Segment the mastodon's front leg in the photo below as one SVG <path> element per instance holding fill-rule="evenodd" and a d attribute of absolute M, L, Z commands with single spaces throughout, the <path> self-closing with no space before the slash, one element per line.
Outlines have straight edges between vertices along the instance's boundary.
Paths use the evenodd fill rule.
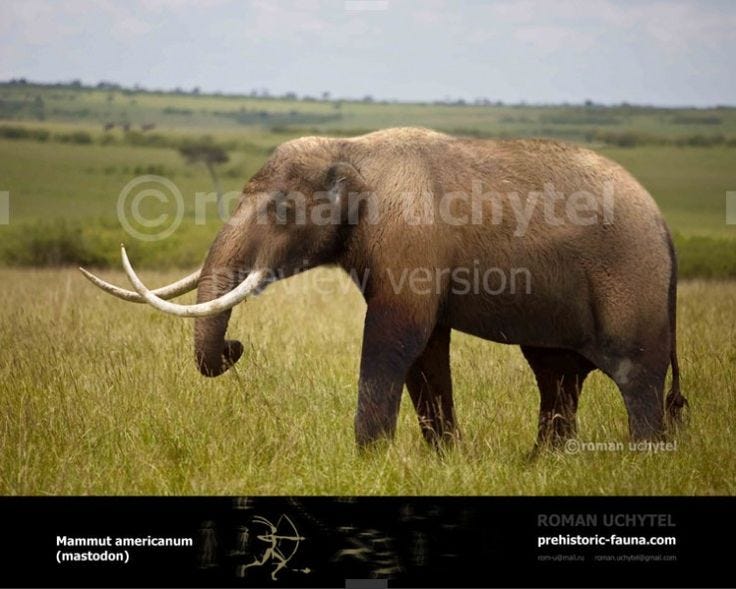
<path fill-rule="evenodd" d="M 431 332 L 431 326 L 421 324 L 412 318 L 411 314 L 395 305 L 369 303 L 365 322 L 360 372 L 358 405 L 355 423 L 356 443 L 363 448 L 383 438 L 393 438 L 404 384 L 409 369 L 424 348 Z"/>

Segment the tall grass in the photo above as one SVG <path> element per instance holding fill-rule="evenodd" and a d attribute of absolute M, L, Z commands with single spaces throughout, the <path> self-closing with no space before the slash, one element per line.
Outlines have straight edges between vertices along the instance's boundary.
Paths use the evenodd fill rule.
<path fill-rule="evenodd" d="M 617 452 L 550 453 L 532 462 L 526 458 L 534 440 L 538 396 L 531 372 L 517 349 L 453 333 L 452 364 L 459 421 L 465 437 L 457 448 L 442 458 L 425 448 L 409 402 L 404 398 L 396 442 L 385 451 L 361 458 L 355 452 L 352 429 L 364 305 L 358 292 L 334 271 L 314 270 L 336 285 L 333 292 L 311 288 L 310 273 L 277 284 L 234 312 L 229 333 L 245 342 L 246 353 L 236 368 L 217 379 L 201 378 L 192 361 L 191 322 L 160 315 L 151 309 L 111 299 L 70 270 L 0 270 L 0 288 L 4 303 L 0 311 L 0 493 L 5 494 L 503 494 L 732 494 L 736 491 L 736 452 L 733 417 L 736 411 L 736 283 L 686 282 L 680 287 L 679 338 L 684 391 L 691 401 L 691 425 L 676 436 L 677 451 L 657 454 Z M 586 384 L 580 408 L 580 440 L 626 441 L 626 418 L 621 397 L 609 379 L 595 373 Z M 151 286 L 173 280 L 174 274 L 146 272 L 143 277 Z M 117 272 L 108 277 L 125 284 Z"/>

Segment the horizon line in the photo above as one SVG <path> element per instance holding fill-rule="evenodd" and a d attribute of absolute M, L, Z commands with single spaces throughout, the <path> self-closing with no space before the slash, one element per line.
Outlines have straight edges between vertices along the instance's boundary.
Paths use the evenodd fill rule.
<path fill-rule="evenodd" d="M 600 102 L 585 98 L 579 102 L 537 102 L 522 100 L 514 102 L 482 97 L 471 99 L 459 97 L 454 98 L 413 100 L 390 98 L 379 98 L 369 94 L 363 97 L 338 97 L 327 91 L 322 92 L 320 97 L 288 91 L 280 94 L 270 94 L 266 88 L 263 94 L 254 89 L 251 93 L 203 90 L 197 85 L 188 90 L 180 87 L 168 88 L 149 88 L 136 83 L 131 87 L 114 81 L 100 80 L 97 84 L 84 82 L 80 79 L 75 79 L 60 81 L 36 81 L 21 76 L 0 81 L 0 86 L 13 85 L 24 85 L 42 87 L 66 87 L 83 90 L 112 90 L 143 93 L 184 95 L 196 97 L 212 97 L 266 100 L 291 100 L 299 102 L 322 102 L 327 103 L 346 102 L 370 104 L 393 104 L 468 107 L 501 107 L 505 106 L 518 107 L 601 107 L 606 108 L 625 107 L 661 109 L 690 109 L 697 110 L 730 109 L 736 108 L 736 104 L 718 103 L 705 106 L 697 106 L 692 104 L 668 105 L 622 101 L 618 102 Z"/>

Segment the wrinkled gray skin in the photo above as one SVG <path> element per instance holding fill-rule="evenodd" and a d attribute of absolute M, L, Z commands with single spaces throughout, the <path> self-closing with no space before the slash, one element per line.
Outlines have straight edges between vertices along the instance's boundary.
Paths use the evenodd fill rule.
<path fill-rule="evenodd" d="M 350 139 L 304 138 L 283 144 L 246 186 L 231 220 L 222 229 L 209 251 L 198 287 L 197 302 L 207 302 L 231 290 L 252 270 L 268 269 L 284 276 L 323 264 L 336 265 L 355 275 L 368 276 L 363 293 L 367 304 L 360 372 L 356 435 L 360 447 L 394 434 L 400 398 L 405 384 L 414 403 L 424 437 L 434 445 L 457 438 L 449 358 L 451 328 L 501 343 L 520 345 L 536 377 L 541 393 L 538 444 L 558 444 L 576 433 L 575 413 L 584 379 L 591 370 L 600 369 L 617 383 L 627 408 L 632 438 L 657 440 L 664 432 L 664 381 L 670 363 L 673 368 L 673 390 L 666 402 L 670 417 L 677 419 L 686 400 L 680 395 L 675 342 L 676 263 L 669 233 L 654 200 L 622 167 L 588 150 L 557 142 L 533 140 L 491 141 L 459 139 L 421 129 L 392 129 Z M 474 185 L 501 194 L 505 211 L 512 210 L 511 191 L 525 200 L 530 191 L 542 191 L 549 182 L 564 196 L 561 206 L 578 190 L 590 191 L 600 204 L 606 189 L 614 190 L 614 222 L 550 224 L 537 206 L 522 236 L 512 214 L 493 224 L 489 213 L 481 224 L 408 224 L 400 212 L 409 200 L 438 213 L 441 195 L 455 191 L 473 193 Z M 450 273 L 441 278 L 438 288 L 427 294 L 395 289 L 389 277 L 414 268 L 451 269 L 470 268 L 529 269 L 531 292 L 457 293 Z M 216 377 L 238 361 L 244 349 L 239 342 L 225 339 L 230 311 L 195 321 L 195 354 L 202 374 Z M 274 213 L 284 194 L 296 191 L 307 196 L 307 208 L 330 206 L 339 222 L 330 224 L 282 222 L 292 209 Z M 347 196 L 351 193 L 369 193 L 368 202 L 380 211 L 380 222 L 367 222 L 366 203 L 356 205 Z M 471 212 L 468 203 L 454 203 L 456 213 Z"/>

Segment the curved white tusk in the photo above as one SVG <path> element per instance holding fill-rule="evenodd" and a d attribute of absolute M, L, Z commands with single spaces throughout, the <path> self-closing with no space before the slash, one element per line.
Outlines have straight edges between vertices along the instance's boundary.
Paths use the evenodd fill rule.
<path fill-rule="evenodd" d="M 152 306 L 166 313 L 182 317 L 205 317 L 215 315 L 230 309 L 245 299 L 248 295 L 257 293 L 264 285 L 266 273 L 262 271 L 251 272 L 244 281 L 239 284 L 235 289 L 220 297 L 209 302 L 191 305 L 184 305 L 168 302 L 158 297 L 143 284 L 134 271 L 127 256 L 125 248 L 121 244 L 121 256 L 124 269 L 136 291 Z"/>
<path fill-rule="evenodd" d="M 201 268 L 191 274 L 169 285 L 150 291 L 155 295 L 165 300 L 171 299 L 194 290 L 197 286 L 201 272 Z M 140 303 L 146 302 L 144 298 L 136 292 L 120 288 L 103 280 L 81 267 L 78 268 L 88 280 L 101 289 L 116 297 L 129 302 Z"/>

